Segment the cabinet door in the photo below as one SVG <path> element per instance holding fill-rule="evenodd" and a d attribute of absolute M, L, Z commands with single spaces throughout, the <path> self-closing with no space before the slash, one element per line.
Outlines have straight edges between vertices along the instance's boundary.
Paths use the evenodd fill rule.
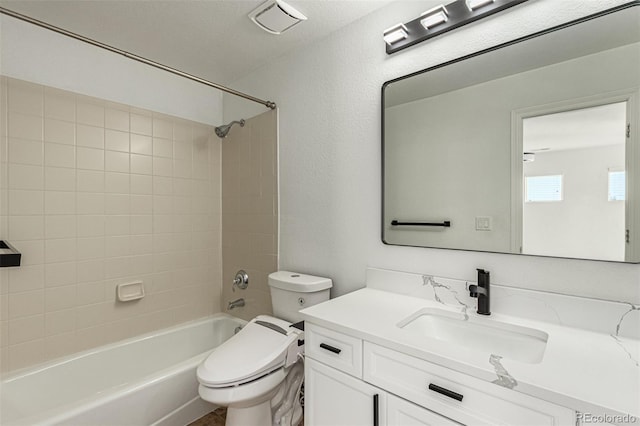
<path fill-rule="evenodd" d="M 343 373 L 311 359 L 306 358 L 305 363 L 305 426 L 386 426 L 386 393 L 381 390 Z"/>
<path fill-rule="evenodd" d="M 388 412 L 387 423 L 388 426 L 460 426 L 461 424 L 414 404 L 390 394 L 386 396 L 387 404 L 387 414 Z"/>

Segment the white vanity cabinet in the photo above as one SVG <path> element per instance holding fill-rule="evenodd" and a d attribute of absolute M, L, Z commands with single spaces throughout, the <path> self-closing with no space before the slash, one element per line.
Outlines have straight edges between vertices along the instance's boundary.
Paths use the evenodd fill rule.
<path fill-rule="evenodd" d="M 307 357 L 305 368 L 305 425 L 312 426 L 385 426 L 389 425 L 416 426 L 459 426 L 459 424 L 430 411 L 390 394 L 385 391 Z"/>
<path fill-rule="evenodd" d="M 313 324 L 307 323 L 305 327 L 306 340 L 305 421 L 306 426 L 356 425 L 399 426 L 430 425 L 498 425 L 559 426 L 576 424 L 576 414 L 574 410 L 532 397 L 369 342 Z M 377 424 L 374 420 L 374 412 L 378 413 Z"/>
<path fill-rule="evenodd" d="M 336 426 L 340 425 L 359 426 L 386 426 L 386 392 L 355 378 L 307 357 L 305 364 L 305 414 L 304 423 L 308 426 Z"/>

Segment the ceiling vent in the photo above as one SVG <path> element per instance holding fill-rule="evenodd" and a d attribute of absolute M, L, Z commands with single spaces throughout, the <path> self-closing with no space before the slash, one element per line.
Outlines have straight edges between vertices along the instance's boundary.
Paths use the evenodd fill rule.
<path fill-rule="evenodd" d="M 280 0 L 269 0 L 262 4 L 248 15 L 251 20 L 264 30 L 272 34 L 280 34 L 291 28 L 298 23 L 307 19 L 304 15 L 291 6 Z"/>

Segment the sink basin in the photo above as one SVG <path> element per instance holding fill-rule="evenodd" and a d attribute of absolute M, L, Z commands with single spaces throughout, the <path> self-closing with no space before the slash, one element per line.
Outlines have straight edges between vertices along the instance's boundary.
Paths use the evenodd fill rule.
<path fill-rule="evenodd" d="M 543 331 L 493 320 L 489 318 L 470 316 L 466 320 L 464 313 L 432 308 L 424 308 L 398 323 L 398 327 L 409 332 L 422 336 L 443 341 L 469 349 L 490 353 L 504 358 L 527 363 L 538 363 L 542 360 L 549 335 Z"/>

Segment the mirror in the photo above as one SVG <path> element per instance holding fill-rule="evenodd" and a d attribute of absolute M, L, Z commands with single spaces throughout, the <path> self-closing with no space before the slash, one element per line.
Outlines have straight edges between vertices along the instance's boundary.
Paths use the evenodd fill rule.
<path fill-rule="evenodd" d="M 640 150 L 637 127 L 640 122 L 640 7 L 635 2 L 387 82 L 383 86 L 383 188 L 382 241 L 389 244 L 640 263 L 640 223 Z"/>

